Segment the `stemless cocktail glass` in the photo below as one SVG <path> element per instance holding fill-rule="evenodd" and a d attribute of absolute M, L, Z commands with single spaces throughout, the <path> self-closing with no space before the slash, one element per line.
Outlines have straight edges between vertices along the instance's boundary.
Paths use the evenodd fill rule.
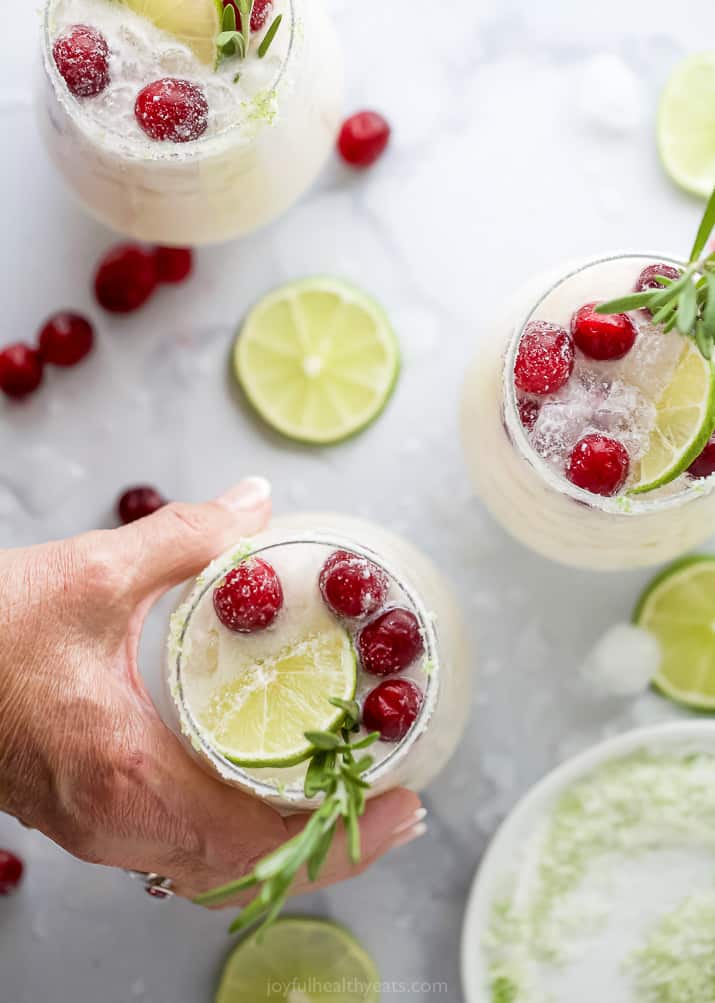
<path fill-rule="evenodd" d="M 657 263 L 682 268 L 682 263 L 661 255 L 621 253 L 573 264 L 534 280 L 515 295 L 508 312 L 485 341 L 466 379 L 462 407 L 462 436 L 467 463 L 476 491 L 496 519 L 517 539 L 540 554 L 566 564 L 595 569 L 618 569 L 656 564 L 676 557 L 712 535 L 715 516 L 715 479 L 692 479 L 686 472 L 668 484 L 644 494 L 630 494 L 627 489 L 610 498 L 596 495 L 573 484 L 537 452 L 525 428 L 513 376 L 521 339 L 529 323 L 543 321 L 569 328 L 571 317 L 583 304 L 610 300 L 630 292 L 643 269 Z M 662 332 L 663 347 L 672 352 L 674 340 L 685 341 L 676 331 Z M 607 372 L 608 362 L 594 363 L 597 372 Z"/>
<path fill-rule="evenodd" d="M 257 57 L 258 35 L 246 60 L 227 60 L 218 70 L 201 64 L 189 49 L 130 10 L 108 0 L 49 0 L 45 9 L 43 31 L 43 65 L 40 124 L 50 154 L 72 190 L 95 217 L 124 234 L 154 243 L 200 245 L 229 240 L 258 228 L 287 210 L 312 183 L 332 150 L 340 123 L 343 91 L 342 57 L 337 38 L 322 0 L 274 0 L 273 12 L 284 17 L 265 60 Z M 140 89 L 158 78 L 188 78 L 203 87 L 209 108 L 207 132 L 191 142 L 156 142 L 145 135 L 134 119 L 134 102 Z M 60 31 L 79 19 L 103 32 L 110 47 L 110 75 L 122 51 L 124 55 L 105 93 L 92 97 L 73 97 L 53 59 L 53 42 Z M 138 48 L 137 64 L 131 59 L 132 32 Z"/>
<path fill-rule="evenodd" d="M 440 772 L 455 749 L 464 728 L 470 704 L 471 667 L 459 609 L 449 587 L 429 560 L 406 541 L 373 524 L 345 516 L 302 515 L 275 520 L 272 528 L 239 547 L 239 561 L 248 554 L 271 563 L 291 562 L 298 551 L 320 564 L 335 551 L 347 551 L 378 566 L 389 578 L 392 601 L 415 612 L 424 644 L 422 656 L 399 677 L 413 681 L 423 693 L 422 707 L 408 733 L 396 743 L 381 741 L 369 750 L 375 762 L 364 778 L 371 786 L 369 797 L 401 785 L 421 790 Z M 216 747 L 200 718 L 196 679 L 203 671 L 207 617 L 211 617 L 211 633 L 224 630 L 213 617 L 208 604 L 215 587 L 238 562 L 234 547 L 187 587 L 186 597 L 173 616 L 168 645 L 168 681 L 173 725 L 199 760 L 226 781 L 286 812 L 315 807 L 315 799 L 306 798 L 303 787 L 307 763 L 257 768 L 238 765 Z M 358 672 L 357 701 L 362 703 L 368 691 L 382 680 Z M 317 576 L 298 580 L 309 605 L 319 596 Z M 300 617 L 300 599 L 286 615 Z M 286 606 L 296 598 L 286 590 Z M 221 672 L 221 667 L 214 663 L 209 672 Z"/>

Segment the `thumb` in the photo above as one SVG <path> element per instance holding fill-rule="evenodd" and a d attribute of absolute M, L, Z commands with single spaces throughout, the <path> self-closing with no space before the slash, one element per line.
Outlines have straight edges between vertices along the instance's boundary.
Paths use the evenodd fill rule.
<path fill-rule="evenodd" d="M 148 517 L 117 531 L 115 542 L 120 546 L 127 562 L 133 569 L 133 587 L 142 598 L 167 590 L 198 574 L 208 563 L 243 537 L 254 535 L 266 527 L 271 515 L 271 485 L 263 478 L 251 476 L 213 501 L 201 504 L 171 503 Z"/>

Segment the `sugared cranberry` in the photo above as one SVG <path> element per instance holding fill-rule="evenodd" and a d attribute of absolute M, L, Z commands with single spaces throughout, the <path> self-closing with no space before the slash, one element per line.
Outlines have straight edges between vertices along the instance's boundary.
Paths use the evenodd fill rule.
<path fill-rule="evenodd" d="M 514 372 L 516 386 L 524 392 L 542 395 L 552 393 L 563 387 L 570 378 L 574 365 L 574 349 L 571 337 L 565 329 L 544 321 L 533 321 L 526 326 L 519 345 Z"/>
<path fill-rule="evenodd" d="M 669 279 L 676 281 L 681 277 L 681 272 L 673 266 L 662 263 L 648 266 L 642 270 L 634 287 L 636 293 L 648 291 L 656 291 L 665 288 L 658 280 L 658 276 L 662 276 Z M 649 308 L 644 308 L 644 312 L 652 317 L 652 312 Z"/>
<path fill-rule="evenodd" d="M 371 165 L 382 155 L 388 144 L 391 133 L 390 126 L 383 116 L 373 111 L 362 111 L 348 118 L 344 123 L 339 134 L 338 148 L 343 160 L 354 167 L 366 168 Z"/>
<path fill-rule="evenodd" d="M 522 426 L 528 431 L 531 431 L 534 427 L 540 411 L 540 406 L 538 402 L 530 399 L 523 398 L 518 401 L 518 410 Z"/>
<path fill-rule="evenodd" d="M 109 251 L 99 264 L 95 278 L 95 291 L 98 302 L 106 310 L 113 313 L 129 313 L 141 307 L 155 291 L 158 281 L 156 259 L 154 253 L 140 246 L 132 244 L 120 244 Z"/>
<path fill-rule="evenodd" d="M 21 860 L 14 854 L 9 851 L 0 849 L 0 896 L 6 896 L 11 894 L 17 889 L 22 879 L 24 871 L 24 866 Z"/>
<path fill-rule="evenodd" d="M 596 312 L 597 303 L 591 303 L 583 306 L 573 315 L 571 323 L 571 333 L 577 347 L 589 358 L 603 361 L 623 358 L 632 348 L 637 336 L 637 329 L 628 314 L 600 314 Z"/>
<path fill-rule="evenodd" d="M 43 371 L 42 357 L 38 351 L 25 343 L 17 343 L 6 346 L 0 353 L 0 389 L 9 397 L 19 399 L 29 395 L 37 389 L 42 381 Z"/>
<path fill-rule="evenodd" d="M 567 478 L 575 485 L 591 493 L 603 496 L 614 496 L 623 486 L 628 476 L 630 465 L 629 456 L 624 446 L 618 441 L 600 434 L 595 433 L 584 436 L 576 445 L 570 456 L 567 471 Z"/>
<path fill-rule="evenodd" d="M 152 514 L 167 504 L 167 500 L 154 488 L 149 486 L 138 486 L 127 490 L 120 498 L 118 504 L 118 512 L 121 522 L 126 525 Z"/>
<path fill-rule="evenodd" d="M 389 742 L 398 742 L 406 736 L 419 713 L 423 700 L 423 694 L 415 684 L 408 680 L 396 679 L 383 682 L 370 692 L 365 700 L 363 711 L 363 723 L 366 729 L 379 732 L 382 740 Z"/>
<path fill-rule="evenodd" d="M 356 554 L 345 551 L 337 551 L 328 558 L 321 571 L 319 582 L 322 595 L 324 600 L 331 610 L 339 616 L 350 618 L 362 618 L 377 612 L 386 600 L 389 587 L 388 576 L 375 564 Z"/>
<path fill-rule="evenodd" d="M 254 0 L 253 8 L 251 18 L 251 31 L 256 32 L 261 30 L 265 25 L 273 5 L 272 0 Z M 225 0 L 224 7 L 233 6 L 236 12 L 236 19 L 238 30 L 242 30 L 242 24 L 241 15 L 236 0 Z"/>
<path fill-rule="evenodd" d="M 715 471 L 715 435 L 714 433 L 701 453 L 695 460 L 688 469 L 688 473 L 693 477 L 699 479 L 710 477 Z"/>
<path fill-rule="evenodd" d="M 78 98 L 92 97 L 102 92 L 110 82 L 109 63 L 109 48 L 106 40 L 102 34 L 94 28 L 84 25 L 75 25 L 56 39 L 53 48 L 53 56 L 58 69 L 71 93 Z"/>
<path fill-rule="evenodd" d="M 389 609 L 363 628 L 358 637 L 358 648 L 363 668 L 369 674 L 382 676 L 401 671 L 408 667 L 424 651 L 424 644 L 417 617 L 409 610 L 402 608 Z"/>
<path fill-rule="evenodd" d="M 62 312 L 52 316 L 45 324 L 39 333 L 39 348 L 44 362 L 63 367 L 72 367 L 87 356 L 93 347 L 94 333 L 91 323 L 82 315 L 66 312 Z"/>
<path fill-rule="evenodd" d="M 162 283 L 177 284 L 186 280 L 190 275 L 193 269 L 193 251 L 189 248 L 156 247 L 155 252 L 157 275 L 158 281 Z"/>
<path fill-rule="evenodd" d="M 183 143 L 197 140 L 205 131 L 208 124 L 208 102 L 202 89 L 191 81 L 172 78 L 163 78 L 148 85 L 140 91 L 135 104 L 135 116 L 141 128 L 153 141 Z"/>
<path fill-rule="evenodd" d="M 223 582 L 214 590 L 213 597 L 214 609 L 219 620 L 229 630 L 240 633 L 248 633 L 268 628 L 275 620 L 283 605 L 284 598 L 281 584 L 275 569 L 266 561 L 256 556 L 245 561 L 227 574 Z"/>

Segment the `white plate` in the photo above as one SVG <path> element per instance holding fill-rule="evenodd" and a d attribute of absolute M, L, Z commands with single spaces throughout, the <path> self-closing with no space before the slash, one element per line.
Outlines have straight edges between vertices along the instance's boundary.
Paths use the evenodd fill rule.
<path fill-rule="evenodd" d="M 535 827 L 550 811 L 566 789 L 579 779 L 604 763 L 643 749 L 658 750 L 675 747 L 715 753 L 715 721 L 689 721 L 662 725 L 632 731 L 601 743 L 560 765 L 529 791 L 515 807 L 496 833 L 477 871 L 469 897 L 462 931 L 461 960 L 463 988 L 467 1003 L 491 1003 L 488 974 L 482 947 L 482 938 L 488 924 L 492 904 L 498 884 L 513 866 L 515 856 Z"/>

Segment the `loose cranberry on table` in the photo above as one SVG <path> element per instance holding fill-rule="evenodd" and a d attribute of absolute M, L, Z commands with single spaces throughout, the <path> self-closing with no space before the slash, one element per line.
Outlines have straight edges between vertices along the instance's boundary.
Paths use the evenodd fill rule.
<path fill-rule="evenodd" d="M 578 442 L 572 451 L 566 473 L 569 481 L 579 487 L 593 494 L 610 497 L 616 494 L 624 485 L 628 476 L 630 465 L 629 455 L 622 443 L 604 435 L 594 433 L 585 436 Z"/>
<path fill-rule="evenodd" d="M 251 31 L 256 32 L 261 30 L 265 25 L 273 6 L 272 0 L 254 0 L 253 8 L 251 16 Z M 242 24 L 241 15 L 236 0 L 225 0 L 224 7 L 233 6 L 236 12 L 237 29 L 242 30 Z"/>
<path fill-rule="evenodd" d="M 93 97 L 102 92 L 110 83 L 109 60 L 109 48 L 106 40 L 100 32 L 86 25 L 75 25 L 58 37 L 53 46 L 53 56 L 59 72 L 73 95 L 79 98 Z"/>
<path fill-rule="evenodd" d="M 100 305 L 106 310 L 113 313 L 129 313 L 144 305 L 154 292 L 158 283 L 157 263 L 154 252 L 136 244 L 120 244 L 111 249 L 101 260 L 96 273 L 94 283 L 96 297 Z"/>
<path fill-rule="evenodd" d="M 368 694 L 364 704 L 362 722 L 368 731 L 378 731 L 383 741 L 398 742 L 406 736 L 419 713 L 423 700 L 423 694 L 415 684 L 408 680 L 396 679 L 383 682 Z"/>
<path fill-rule="evenodd" d="M 29 345 L 22 343 L 16 343 L 7 346 L 0 351 L 0 390 L 10 397 L 16 399 L 20 399 L 33 393 L 41 384 L 43 376 L 43 362 L 40 352 Z"/>
<path fill-rule="evenodd" d="M 183 282 L 191 275 L 193 268 L 193 251 L 189 248 L 167 247 L 156 247 L 155 252 L 157 278 L 160 283 L 177 284 Z"/>
<path fill-rule="evenodd" d="M 282 586 L 275 570 L 269 563 L 261 558 L 253 556 L 228 573 L 222 583 L 214 590 L 213 601 L 217 617 L 226 628 L 237 633 L 250 633 L 268 628 L 275 620 L 283 606 L 284 598 Z"/>
<path fill-rule="evenodd" d="M 597 303 L 591 303 L 583 306 L 572 316 L 571 333 L 576 346 L 589 358 L 602 361 L 621 359 L 630 351 L 636 341 L 637 329 L 628 314 L 600 314 L 596 312 Z"/>
<path fill-rule="evenodd" d="M 196 84 L 187 80 L 171 78 L 163 78 L 148 85 L 141 90 L 135 102 L 135 117 L 142 130 L 152 139 L 161 142 L 167 141 L 182 143 L 193 141 L 199 138 L 207 129 L 209 107 L 204 91 Z"/>
<path fill-rule="evenodd" d="M 22 879 L 24 871 L 24 866 L 21 860 L 12 852 L 0 849 L 0 896 L 7 896 L 14 892 L 18 887 Z"/>
<path fill-rule="evenodd" d="M 123 493 L 118 502 L 118 513 L 121 522 L 126 525 L 152 514 L 167 504 L 167 500 L 154 488 L 150 486 L 138 486 L 129 489 Z"/>
<path fill-rule="evenodd" d="M 388 144 L 391 133 L 390 125 L 379 113 L 372 111 L 362 111 L 352 116 L 345 121 L 341 129 L 338 140 L 338 147 L 341 157 L 351 166 L 364 168 L 370 166 L 382 155 Z"/>
<path fill-rule="evenodd" d="M 714 433 L 701 453 L 686 471 L 693 477 L 699 479 L 710 477 L 715 471 L 715 435 Z"/>
<path fill-rule="evenodd" d="M 543 321 L 533 321 L 526 326 L 519 345 L 514 371 L 516 387 L 525 393 L 541 395 L 554 393 L 568 382 L 574 367 L 574 349 L 573 342 L 568 332 L 562 327 Z"/>
<path fill-rule="evenodd" d="M 385 612 L 364 627 L 358 637 L 357 645 L 363 669 L 371 675 L 385 676 L 401 671 L 408 667 L 424 651 L 424 643 L 417 618 L 413 612 L 403 608 L 393 608 Z"/>
<path fill-rule="evenodd" d="M 325 563 L 321 571 L 319 581 L 321 593 L 325 602 L 332 611 L 339 616 L 354 619 L 366 617 L 378 611 L 384 604 L 388 594 L 389 582 L 386 574 L 375 564 L 356 554 L 345 551 L 336 551 Z"/>
<path fill-rule="evenodd" d="M 94 332 L 91 323 L 82 315 L 66 312 L 60 312 L 48 319 L 40 332 L 38 342 L 43 361 L 61 367 L 72 367 L 86 357 L 92 349 L 94 341 Z"/>

